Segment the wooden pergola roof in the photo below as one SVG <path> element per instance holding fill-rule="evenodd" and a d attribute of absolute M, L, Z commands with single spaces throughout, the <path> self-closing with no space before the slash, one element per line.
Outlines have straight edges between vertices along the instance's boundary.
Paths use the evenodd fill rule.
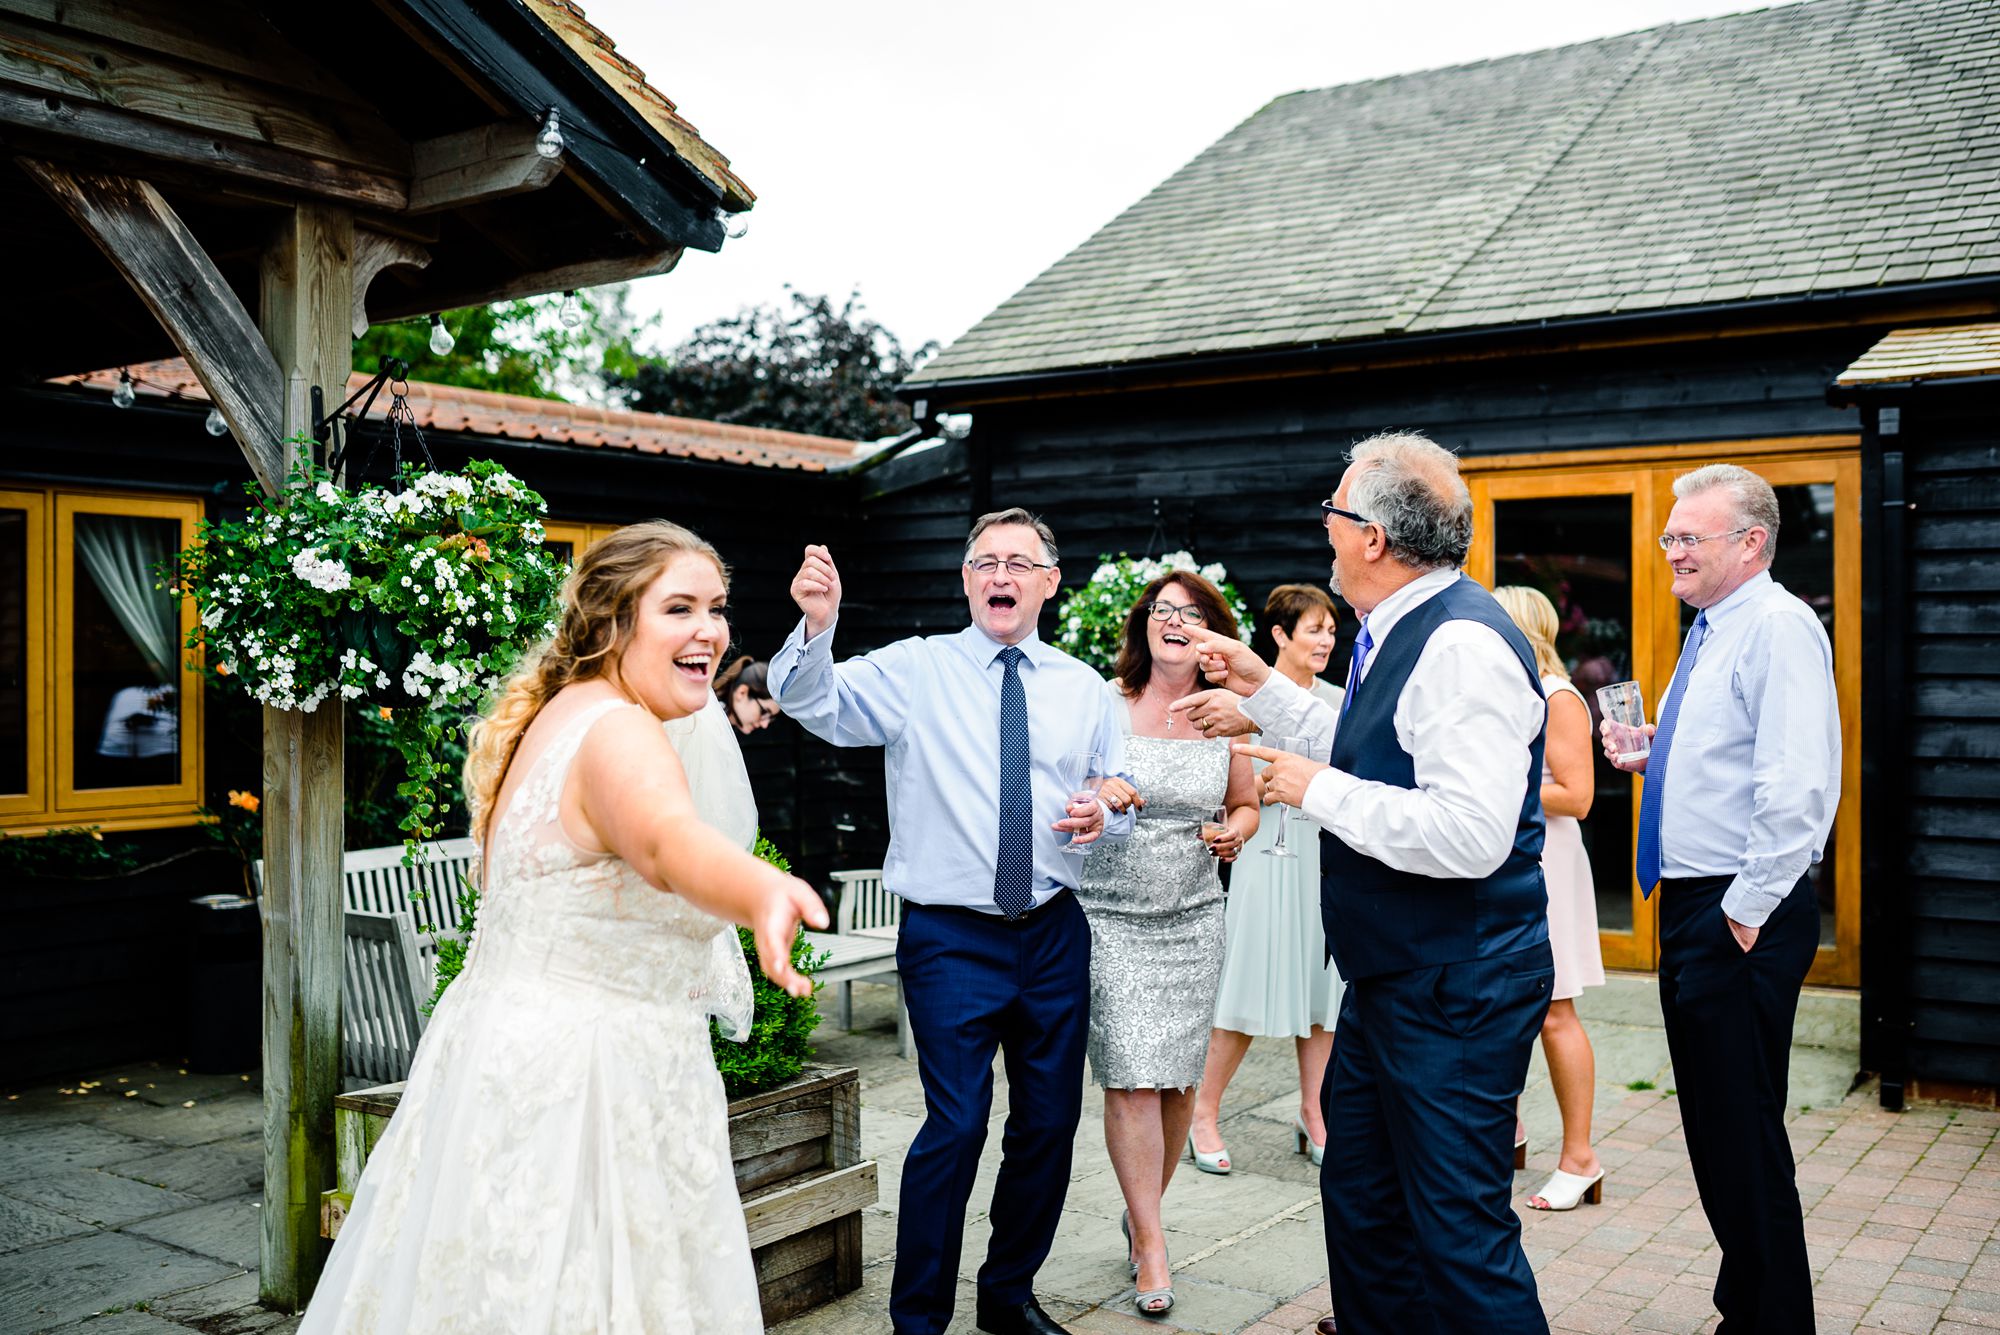
<path fill-rule="evenodd" d="M 492 300 L 613 282 L 671 270 L 685 249 L 719 250 L 726 214 L 750 209 L 755 197 L 720 154 L 568 0 L 471 5 L 459 0 L 206 1 L 194 9 L 165 0 L 94 3 L 0 0 L 0 136 L 9 152 L 78 171 L 103 170 L 143 153 L 151 182 L 213 261 L 226 285 L 254 309 L 260 261 L 278 209 L 308 200 L 352 209 L 355 217 L 356 322 L 404 317 Z M 0 172 L 0 231 L 17 317 L 6 331 L 7 373 L 26 381 L 167 356 L 175 350 L 152 315 L 40 184 L 18 171 Z M 537 154 L 534 138 L 553 108 L 565 143 L 557 159 Z"/>

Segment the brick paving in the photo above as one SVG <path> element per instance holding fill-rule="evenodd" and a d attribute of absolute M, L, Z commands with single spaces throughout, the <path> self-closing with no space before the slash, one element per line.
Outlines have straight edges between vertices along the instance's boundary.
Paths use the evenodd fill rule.
<path fill-rule="evenodd" d="M 83 1081 L 11 1092 L 0 1106 L 0 1332 L 79 1331 L 92 1335 L 285 1335 L 297 1322 L 254 1306 L 260 1113 L 254 1082 L 136 1064 Z M 1878 1330 L 1958 1335 L 2000 1328 L 2000 1111 L 1929 1106 L 1894 1115 L 1878 1109 L 1872 1084 L 1852 1091 L 1852 997 L 1825 997 L 1803 1010 L 1793 1049 L 1792 1121 L 1822 1335 Z M 1289 1148 L 1295 1077 L 1289 1046 L 1259 1041 L 1229 1094 L 1224 1126 L 1238 1170 L 1227 1178 L 1177 1172 L 1166 1205 L 1179 1305 L 1164 1323 L 1134 1316 L 1116 1226 L 1121 1201 L 1103 1152 L 1096 1091 L 1089 1090 L 1063 1226 L 1038 1285 L 1046 1306 L 1079 1335 L 1123 1335 L 1156 1328 L 1269 1335 L 1307 1330 L 1329 1310 L 1314 1170 Z M 1709 1292 L 1719 1257 L 1692 1185 L 1649 982 L 1617 978 L 1581 1005 L 1600 1054 L 1595 1139 L 1609 1173 L 1604 1203 L 1560 1215 L 1522 1210 L 1525 1240 L 1553 1329 L 1566 1335 L 1713 1330 Z M 888 989 L 856 987 L 857 1031 L 823 1034 L 820 1057 L 862 1069 L 864 1150 L 880 1162 L 883 1198 L 864 1216 L 865 1285 L 857 1292 L 775 1329 L 774 1335 L 877 1335 L 885 1329 L 901 1156 L 922 1117 L 916 1070 L 895 1056 Z M 1533 1149 L 1516 1204 L 1554 1165 L 1556 1121 L 1538 1058 L 1524 1103 Z M 1000 1139 L 991 1135 L 968 1225 L 958 1331 L 970 1331 L 971 1280 L 992 1224 L 984 1216 Z"/>

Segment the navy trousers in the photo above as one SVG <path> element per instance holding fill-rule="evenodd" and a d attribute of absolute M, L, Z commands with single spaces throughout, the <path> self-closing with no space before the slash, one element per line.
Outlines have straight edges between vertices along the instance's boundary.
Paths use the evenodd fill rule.
<path fill-rule="evenodd" d="M 1546 942 L 1509 955 L 1356 980 L 1345 991 L 1322 1098 L 1328 1131 L 1321 1186 L 1333 1303 L 1341 1335 L 1432 1335 L 1445 1331 L 1543 1335 L 1548 1329 L 1511 1202 L 1513 1125 L 1530 1057 L 1548 1008 L 1553 979 L 1552 951 Z"/>
<path fill-rule="evenodd" d="M 995 1050 L 1003 1053 L 1010 1096 L 1001 1163 L 990 1211 L 993 1228 L 986 1261 L 978 1273 L 979 1296 L 987 1302 L 1018 1305 L 1031 1298 L 1033 1278 L 1050 1250 L 1065 1200 L 1080 1113 L 1089 1006 L 1090 932 L 1076 896 L 1064 892 L 1017 923 L 970 911 L 908 906 L 899 931 L 897 957 L 926 1099 L 926 1118 L 904 1161 L 889 1316 L 898 1335 L 941 1335 L 953 1317 L 966 1211 L 990 1118 Z"/>
<path fill-rule="evenodd" d="M 1811 1278 L 1792 1149 L 1784 1124 L 1793 1023 L 1801 988 L 1818 946 L 1819 916 L 1809 876 L 1797 883 L 1763 926 L 1751 952 L 1742 951 L 1721 911 L 1721 898 L 1733 877 L 1664 880 L 1660 887 L 1660 999 L 1689 1156 L 1704 1209 L 1723 1253 L 1713 1294 L 1722 1319 L 1718 1335 L 1794 1335 L 1815 1330 Z"/>

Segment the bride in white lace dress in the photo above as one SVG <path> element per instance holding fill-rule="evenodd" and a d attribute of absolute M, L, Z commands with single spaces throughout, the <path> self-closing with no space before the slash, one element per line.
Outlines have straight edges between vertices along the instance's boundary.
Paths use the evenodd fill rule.
<path fill-rule="evenodd" d="M 801 918 L 825 925 L 818 896 L 699 822 L 680 763 L 660 725 L 705 707 L 715 664 L 729 643 L 724 567 L 711 547 L 680 526 L 657 522 L 628 527 L 589 549 L 566 588 L 558 635 L 514 677 L 473 736 L 466 777 L 475 833 L 486 846 L 481 912 L 467 964 L 432 1016 L 395 1118 L 372 1154 L 305 1319 L 301 1335 L 480 1332 L 710 1335 L 761 1330 L 757 1287 L 730 1160 L 724 1094 L 709 1051 L 706 986 L 717 935 L 751 926 L 766 975 L 797 996 L 811 989 L 789 966 L 789 946 Z"/>

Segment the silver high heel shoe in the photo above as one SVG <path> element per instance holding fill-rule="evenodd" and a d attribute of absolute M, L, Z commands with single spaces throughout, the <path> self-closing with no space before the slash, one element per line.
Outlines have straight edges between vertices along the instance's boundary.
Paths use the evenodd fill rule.
<path fill-rule="evenodd" d="M 1311 1142 L 1301 1114 L 1295 1124 L 1295 1152 L 1301 1154 L 1309 1154 L 1310 1161 L 1315 1167 L 1323 1165 L 1324 1143 L 1315 1143 Z"/>
<path fill-rule="evenodd" d="M 1189 1153 L 1200 1171 L 1209 1174 L 1226 1175 L 1233 1171 L 1226 1146 L 1214 1154 L 1203 1153 L 1196 1148 L 1192 1132 L 1190 1131 L 1187 1144 Z"/>

